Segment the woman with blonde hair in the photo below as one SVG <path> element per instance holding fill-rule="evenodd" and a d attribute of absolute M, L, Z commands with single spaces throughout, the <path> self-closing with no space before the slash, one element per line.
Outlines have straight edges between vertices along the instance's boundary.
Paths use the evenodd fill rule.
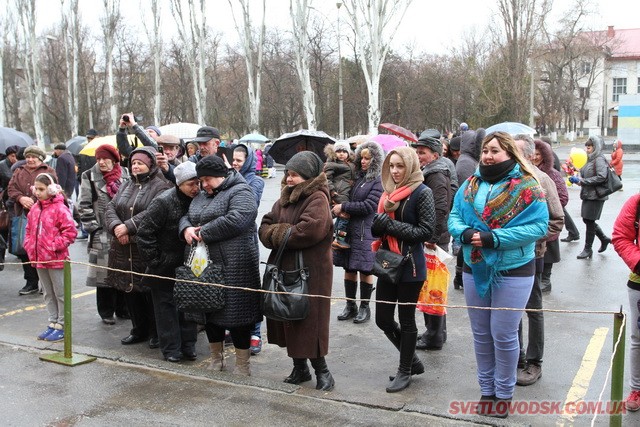
<path fill-rule="evenodd" d="M 511 135 L 501 132 L 493 132 L 483 139 L 479 167 L 461 186 L 455 197 L 449 220 L 449 229 L 453 237 L 461 242 L 464 257 L 463 274 L 464 292 L 467 305 L 476 307 L 513 308 L 518 310 L 487 310 L 470 308 L 468 312 L 474 339 L 478 379 L 483 401 L 487 401 L 486 406 L 480 406 L 479 410 L 486 415 L 506 417 L 508 402 L 512 397 L 516 381 L 517 364 L 519 355 L 518 326 L 532 289 L 535 270 L 535 242 L 546 235 L 549 217 L 544 194 L 531 167 L 519 152 Z"/>
<path fill-rule="evenodd" d="M 409 147 L 399 147 L 390 151 L 384 161 L 382 168 L 382 185 L 384 191 L 379 201 L 378 208 L 372 226 L 372 234 L 380 238 L 371 245 L 376 252 L 380 247 L 408 257 L 408 261 L 402 266 L 402 274 L 398 284 L 379 277 L 377 283 L 376 324 L 400 352 L 400 359 L 397 373 L 386 388 L 387 393 L 402 391 L 410 384 L 412 375 L 424 373 L 424 367 L 415 353 L 417 337 L 417 328 L 415 318 L 415 309 L 419 294 L 426 276 L 426 266 L 423 248 L 423 242 L 430 240 L 435 225 L 435 207 L 432 192 L 424 183 L 418 157 L 414 149 Z M 395 320 L 396 304 L 398 308 L 399 325 Z"/>

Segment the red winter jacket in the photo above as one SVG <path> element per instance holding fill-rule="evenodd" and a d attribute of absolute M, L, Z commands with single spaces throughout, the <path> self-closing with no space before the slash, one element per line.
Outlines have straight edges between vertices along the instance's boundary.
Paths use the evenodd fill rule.
<path fill-rule="evenodd" d="M 631 270 L 640 274 L 640 246 L 634 242 L 638 237 L 638 231 L 634 226 L 639 201 L 640 203 L 640 194 L 635 194 L 626 201 L 614 224 L 612 240 L 615 250 Z"/>
<path fill-rule="evenodd" d="M 37 268 L 56 269 L 62 269 L 65 261 L 69 255 L 68 246 L 74 242 L 77 232 L 69 207 L 64 202 L 65 198 L 61 193 L 51 198 L 44 201 L 38 201 L 29 212 L 27 218 L 27 224 L 24 243 L 24 247 L 33 266 Z M 59 262 L 49 263 L 39 263 L 39 261 L 53 261 L 60 260 Z"/>

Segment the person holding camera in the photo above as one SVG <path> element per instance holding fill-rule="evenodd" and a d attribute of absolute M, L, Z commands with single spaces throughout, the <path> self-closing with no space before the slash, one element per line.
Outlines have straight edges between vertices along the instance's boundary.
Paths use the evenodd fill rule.
<path fill-rule="evenodd" d="M 119 122 L 119 129 L 116 135 L 117 148 L 122 158 L 129 158 L 132 152 L 136 147 L 131 145 L 128 139 L 128 133 L 132 131 L 144 147 L 145 146 L 150 146 L 158 150 L 158 145 L 155 140 L 149 135 L 152 131 L 156 136 L 160 136 L 158 127 L 152 126 L 147 128 L 151 130 L 149 133 L 136 122 L 140 119 L 131 112 L 122 115 Z"/>

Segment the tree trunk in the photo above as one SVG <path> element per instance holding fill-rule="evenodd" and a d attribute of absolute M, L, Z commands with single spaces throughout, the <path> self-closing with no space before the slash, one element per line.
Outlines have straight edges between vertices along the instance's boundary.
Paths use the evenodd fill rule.
<path fill-rule="evenodd" d="M 308 36 L 307 29 L 310 9 L 308 0 L 290 0 L 290 13 L 292 18 L 292 22 L 294 38 L 294 43 L 295 61 L 296 69 L 300 83 L 303 106 L 307 123 L 307 129 L 312 130 L 316 130 L 316 111 L 315 95 L 311 83 L 309 69 L 309 55 L 307 43 Z"/>

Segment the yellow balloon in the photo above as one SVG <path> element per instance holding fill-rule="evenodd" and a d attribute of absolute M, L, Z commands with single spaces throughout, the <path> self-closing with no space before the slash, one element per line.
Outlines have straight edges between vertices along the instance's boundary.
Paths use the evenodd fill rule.
<path fill-rule="evenodd" d="M 584 149 L 580 148 L 573 147 L 570 151 L 570 155 L 569 157 L 571 161 L 575 168 L 580 169 L 587 163 L 587 154 Z"/>

